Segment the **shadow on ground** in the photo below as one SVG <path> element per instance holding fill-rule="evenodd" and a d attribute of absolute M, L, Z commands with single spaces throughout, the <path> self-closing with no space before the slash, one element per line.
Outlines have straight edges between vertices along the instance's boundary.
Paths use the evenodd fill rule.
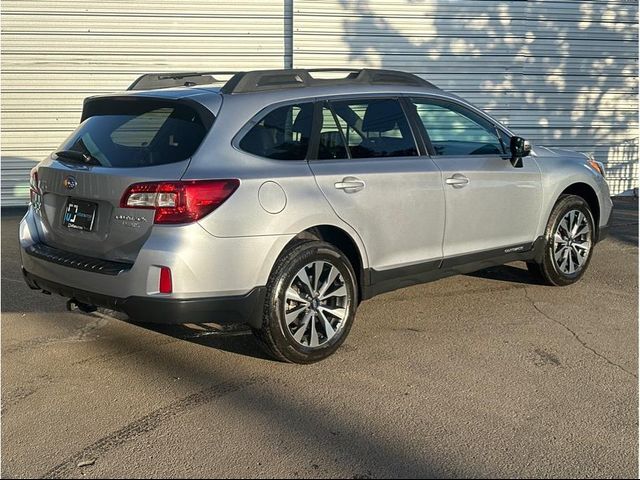
<path fill-rule="evenodd" d="M 533 285 L 537 285 L 540 283 L 530 275 L 526 267 L 527 266 L 520 267 L 509 265 L 502 265 L 500 266 L 492 267 L 468 274 L 468 276 L 514 283 Z"/>
<path fill-rule="evenodd" d="M 169 325 L 129 322 L 139 327 L 158 333 L 203 346 L 263 360 L 275 361 L 262 350 L 250 327 L 244 325 L 222 325 L 213 323 L 201 324 L 189 324 Z"/>
<path fill-rule="evenodd" d="M 638 198 L 630 197 L 618 197 L 614 199 L 614 208 L 610 231 L 610 236 L 615 239 L 629 244 L 638 245 Z"/>

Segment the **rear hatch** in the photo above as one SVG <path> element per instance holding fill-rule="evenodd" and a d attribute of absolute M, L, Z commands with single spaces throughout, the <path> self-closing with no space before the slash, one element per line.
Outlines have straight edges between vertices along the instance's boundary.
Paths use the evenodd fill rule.
<path fill-rule="evenodd" d="M 153 98 L 141 96 L 120 96 L 116 97 L 98 97 L 85 101 L 82 122 L 71 136 L 46 160 L 37 167 L 37 183 L 40 196 L 44 243 L 58 249 L 107 260 L 133 262 L 150 233 L 154 222 L 154 210 L 121 208 L 121 198 L 131 184 L 142 182 L 179 180 L 187 169 L 190 159 L 202 142 L 214 121 L 214 114 L 199 103 L 186 99 Z"/>

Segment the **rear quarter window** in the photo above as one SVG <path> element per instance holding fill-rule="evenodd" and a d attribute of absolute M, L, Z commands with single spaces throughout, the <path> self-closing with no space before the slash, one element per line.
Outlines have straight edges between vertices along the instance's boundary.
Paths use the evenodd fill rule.
<path fill-rule="evenodd" d="M 311 134 L 313 118 L 313 103 L 301 103 L 277 108 L 267 113 L 246 133 L 239 143 L 240 149 L 255 155 L 272 159 L 287 160 L 302 160 L 306 158 Z"/>

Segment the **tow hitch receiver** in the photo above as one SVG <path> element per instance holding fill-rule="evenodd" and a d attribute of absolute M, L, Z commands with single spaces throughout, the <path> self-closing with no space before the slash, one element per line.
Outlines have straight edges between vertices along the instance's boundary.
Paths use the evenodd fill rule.
<path fill-rule="evenodd" d="M 97 310 L 97 306 L 87 304 L 80 302 L 75 299 L 69 299 L 66 304 L 66 309 L 69 311 L 73 311 L 76 309 L 84 313 L 91 313 Z"/>

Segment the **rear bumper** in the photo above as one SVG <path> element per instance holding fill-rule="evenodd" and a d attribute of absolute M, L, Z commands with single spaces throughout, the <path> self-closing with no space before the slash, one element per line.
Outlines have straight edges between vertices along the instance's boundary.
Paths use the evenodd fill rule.
<path fill-rule="evenodd" d="M 68 286 L 39 277 L 28 272 L 23 267 L 23 274 L 27 283 L 31 288 L 43 290 L 63 296 L 87 304 L 124 312 L 133 320 L 141 322 L 166 324 L 199 323 L 213 322 L 218 323 L 246 323 L 256 328 L 260 327 L 265 294 L 265 287 L 256 287 L 245 295 L 201 298 L 178 299 L 174 298 L 156 298 L 131 296 L 126 298 L 113 297 Z"/>
<path fill-rule="evenodd" d="M 109 251 L 115 258 L 93 252 L 91 248 L 77 249 L 52 239 L 48 242 L 46 238 L 48 224 L 30 208 L 20 224 L 20 252 L 22 265 L 27 272 L 42 279 L 110 297 L 120 298 L 137 297 L 184 299 L 194 299 L 244 296 L 254 288 L 266 285 L 273 265 L 278 256 L 294 235 L 284 235 L 248 237 L 214 237 L 197 223 L 182 225 L 154 226 L 135 259 L 127 263 L 117 256 L 118 249 Z M 171 271 L 173 281 L 171 294 L 161 294 L 159 290 L 160 267 L 168 267 Z"/>

